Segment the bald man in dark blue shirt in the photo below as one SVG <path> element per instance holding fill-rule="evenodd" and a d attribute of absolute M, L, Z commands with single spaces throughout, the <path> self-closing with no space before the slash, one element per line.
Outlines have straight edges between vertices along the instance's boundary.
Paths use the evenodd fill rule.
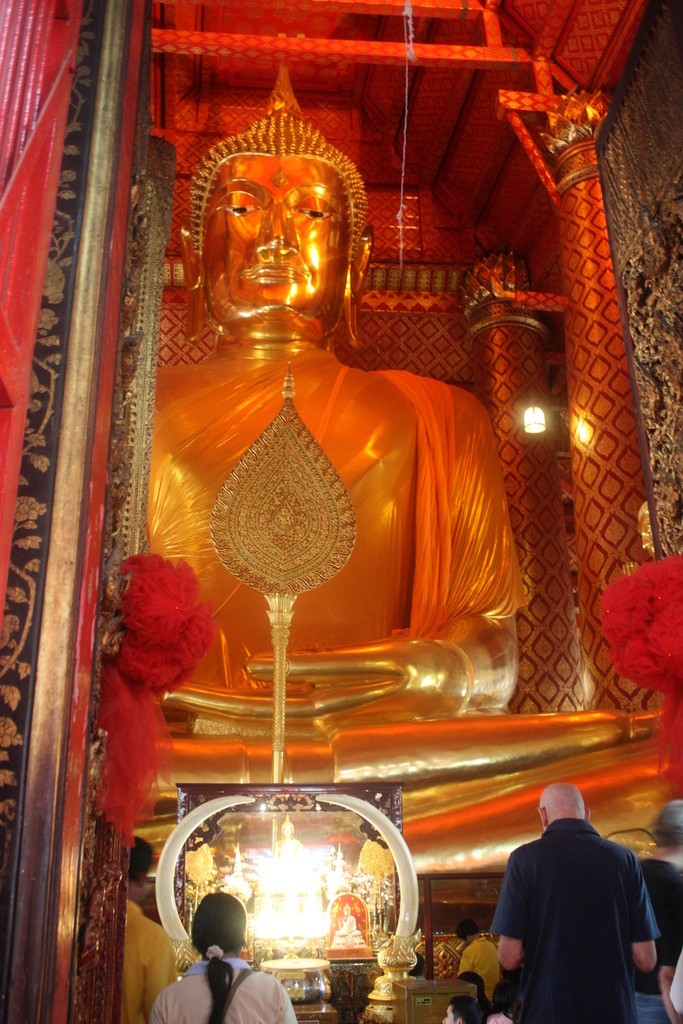
<path fill-rule="evenodd" d="M 539 805 L 543 837 L 512 852 L 491 929 L 500 936 L 499 957 L 502 966 L 510 971 L 522 966 L 522 1024 L 636 1024 L 633 969 L 651 970 L 656 961 L 655 940 L 659 934 L 638 860 L 632 851 L 602 838 L 589 823 L 589 816 L 579 789 L 567 783 L 553 783 L 543 791 Z"/>

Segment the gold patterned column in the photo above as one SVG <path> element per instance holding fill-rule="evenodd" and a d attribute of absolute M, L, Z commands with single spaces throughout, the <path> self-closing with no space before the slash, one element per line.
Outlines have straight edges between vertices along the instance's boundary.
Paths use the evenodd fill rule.
<path fill-rule="evenodd" d="M 608 108 L 603 96 L 570 95 L 555 114 L 549 115 L 551 133 L 547 140 L 549 148 L 557 157 L 555 173 L 561 198 L 559 220 L 563 282 L 568 304 L 565 320 L 571 457 L 574 494 L 581 640 L 586 685 L 591 691 L 591 706 L 635 710 L 647 706 L 648 695 L 614 673 L 602 633 L 600 602 L 603 589 L 620 575 L 625 565 L 645 559 L 638 531 L 638 510 L 646 498 L 626 354 L 620 319 L 594 141 L 595 130 Z"/>
<path fill-rule="evenodd" d="M 477 393 L 491 416 L 503 468 L 510 515 L 529 603 L 517 615 L 520 666 L 517 691 L 510 706 L 516 712 L 572 711 L 584 708 L 578 640 L 559 471 L 552 429 L 540 434 L 526 434 L 522 423 L 527 405 L 543 405 L 548 419 L 548 386 L 543 347 L 548 331 L 531 312 L 513 307 L 511 302 L 498 297 L 503 293 L 529 290 L 525 265 L 513 256 L 495 256 L 476 264 L 464 281 L 464 305 L 472 339 L 472 362 Z"/>

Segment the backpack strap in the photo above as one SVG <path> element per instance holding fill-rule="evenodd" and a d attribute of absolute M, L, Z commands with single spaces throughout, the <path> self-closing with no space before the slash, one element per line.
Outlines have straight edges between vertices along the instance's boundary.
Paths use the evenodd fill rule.
<path fill-rule="evenodd" d="M 225 1002 L 223 1020 L 226 1021 L 231 1003 L 236 991 L 240 984 L 246 980 L 248 976 L 253 973 L 251 969 L 246 969 L 242 968 L 236 977 L 234 977 Z"/>

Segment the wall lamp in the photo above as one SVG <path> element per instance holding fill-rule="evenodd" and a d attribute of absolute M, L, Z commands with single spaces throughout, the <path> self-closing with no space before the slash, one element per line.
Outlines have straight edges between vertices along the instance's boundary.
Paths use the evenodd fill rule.
<path fill-rule="evenodd" d="M 544 413 L 543 409 L 537 406 L 529 406 L 524 413 L 524 429 L 526 433 L 535 434 L 545 432 L 546 426 Z"/>

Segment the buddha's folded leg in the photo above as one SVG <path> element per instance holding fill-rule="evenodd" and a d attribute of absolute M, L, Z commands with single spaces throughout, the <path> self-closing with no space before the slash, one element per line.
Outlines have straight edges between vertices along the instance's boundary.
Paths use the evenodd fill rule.
<path fill-rule="evenodd" d="M 591 812 L 591 821 L 602 835 L 624 843 L 642 854 L 650 851 L 652 843 L 649 833 L 653 807 L 660 806 L 678 795 L 675 785 L 662 773 L 657 738 L 649 737 L 545 761 L 520 770 L 463 782 L 455 776 L 450 780 L 410 780 L 403 788 L 404 834 L 419 873 L 503 870 L 511 851 L 520 845 L 538 838 L 541 826 L 534 811 L 543 788 L 554 781 L 567 781 L 579 787 Z"/>

